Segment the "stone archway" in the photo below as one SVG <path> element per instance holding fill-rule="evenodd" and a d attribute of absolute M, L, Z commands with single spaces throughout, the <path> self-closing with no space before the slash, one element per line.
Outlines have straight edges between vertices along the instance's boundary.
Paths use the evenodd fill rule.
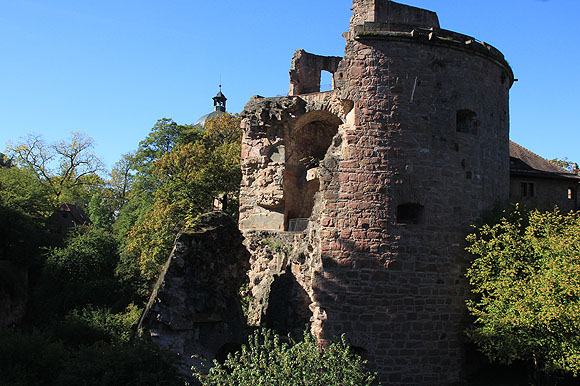
<path fill-rule="evenodd" d="M 319 174 L 320 163 L 324 158 L 332 142 L 333 137 L 338 133 L 338 128 L 343 122 L 339 117 L 327 111 L 321 110 L 310 112 L 300 117 L 297 122 L 287 135 L 286 146 L 286 158 L 283 182 L 285 209 L 285 229 L 298 231 L 304 229 L 308 219 L 311 215 L 314 204 L 314 195 L 320 189 Z"/>

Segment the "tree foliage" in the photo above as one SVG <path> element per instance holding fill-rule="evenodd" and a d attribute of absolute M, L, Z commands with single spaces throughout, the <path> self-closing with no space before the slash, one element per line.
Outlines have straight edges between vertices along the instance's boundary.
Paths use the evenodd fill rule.
<path fill-rule="evenodd" d="M 16 167 L 1 167 L 0 172 L 0 260 L 10 260 L 22 266 L 30 266 L 34 263 L 40 263 L 41 247 L 49 242 L 49 235 L 46 220 L 53 210 L 49 194 L 29 170 Z"/>
<path fill-rule="evenodd" d="M 555 158 L 550 161 L 557 165 L 571 172 L 578 172 L 578 164 L 571 161 L 566 157 L 562 159 Z"/>
<path fill-rule="evenodd" d="M 339 342 L 334 342 L 325 348 L 318 344 L 313 335 L 306 331 L 303 340 L 299 342 L 291 341 L 287 343 L 278 335 L 268 330 L 259 330 L 249 337 L 249 345 L 244 345 L 240 351 L 228 356 L 223 365 L 214 360 L 214 365 L 206 375 L 201 369 L 194 368 L 194 376 L 200 381 L 203 386 L 253 386 L 264 385 L 295 386 L 306 385 L 310 386 L 343 385 L 371 385 L 375 379 L 375 374 L 367 372 L 364 368 L 365 362 L 358 356 L 351 352 L 343 337 Z"/>
<path fill-rule="evenodd" d="M 121 258 L 123 268 L 126 273 L 131 272 L 130 263 L 136 264 L 141 276 L 151 283 L 157 276 L 160 268 L 166 260 L 171 250 L 177 229 L 193 220 L 200 214 L 213 209 L 213 200 L 219 197 L 225 207 L 231 201 L 236 203 L 241 175 L 239 160 L 241 139 L 240 121 L 238 117 L 227 113 L 208 121 L 203 129 L 196 127 L 174 125 L 173 121 L 162 120 L 154 127 L 148 141 L 142 142 L 136 158 L 153 162 L 148 179 L 154 180 L 155 184 L 148 183 L 138 184 L 131 200 L 141 202 L 138 206 L 132 207 L 130 201 L 126 210 L 121 212 L 121 216 L 133 218 L 134 222 L 128 231 Z M 229 205 L 229 212 L 234 215 L 237 210 L 237 204 Z M 138 212 L 137 217 L 127 213 L 130 209 Z M 155 185 L 153 193 L 147 190 Z M 146 190 L 139 190 L 141 186 L 147 186 Z"/>
<path fill-rule="evenodd" d="M 64 248 L 56 248 L 52 249 L 48 256 L 46 263 L 46 269 L 55 277 L 61 281 L 68 281 L 82 283 L 109 277 L 113 277 L 118 258 L 116 241 L 111 234 L 101 228 L 91 227 L 76 227 L 66 240 Z"/>
<path fill-rule="evenodd" d="M 9 145 L 7 151 L 10 157 L 15 161 L 18 166 L 31 170 L 39 181 L 51 191 L 55 206 L 65 201 L 64 196 L 68 196 L 69 203 L 82 198 L 86 201 L 88 196 L 82 192 L 83 188 L 90 187 L 101 183 L 98 173 L 102 171 L 102 163 L 92 151 L 94 144 L 93 139 L 82 133 L 73 132 L 71 138 L 54 143 L 49 144 L 39 135 L 30 134 L 21 139 L 19 143 Z"/>
<path fill-rule="evenodd" d="M 467 274 L 475 297 L 467 303 L 469 311 L 475 318 L 475 322 L 468 334 L 490 358 L 506 363 L 516 360 L 524 360 L 534 364 L 538 370 L 571 372 L 575 376 L 580 370 L 580 279 L 580 213 L 574 212 L 564 215 L 555 210 L 550 212 L 523 212 L 516 206 L 513 210 L 505 212 L 499 221 L 481 226 L 467 238 L 469 245 L 467 250 L 476 256 Z"/>
<path fill-rule="evenodd" d="M 118 245 L 113 235 L 109 232 L 98 227 L 74 227 L 69 233 L 62 247 L 52 248 L 47 254 L 41 283 L 31 298 L 30 314 L 36 318 L 65 315 L 70 310 L 91 304 L 96 305 L 113 304 L 126 301 L 122 295 L 123 289 L 119 282 L 115 277 L 115 269 L 119 260 Z"/>
<path fill-rule="evenodd" d="M 122 155 L 121 159 L 116 163 L 111 171 L 108 183 L 110 194 L 111 205 L 113 209 L 113 211 L 118 213 L 128 201 L 130 193 L 136 177 L 134 170 L 134 153 L 129 153 Z"/>
<path fill-rule="evenodd" d="M 11 167 L 9 168 L 0 168 L 0 204 L 39 219 L 48 217 L 54 211 L 54 206 L 50 190 L 38 180 L 32 171 L 28 168 Z"/>
<path fill-rule="evenodd" d="M 171 151 L 166 153 L 156 164 L 154 173 L 162 184 L 158 195 L 179 203 L 182 206 L 186 206 L 189 214 L 196 215 L 211 209 L 213 200 L 221 195 L 225 195 L 223 202 L 227 207 L 227 197 L 236 197 L 241 178 L 240 161 L 239 163 L 241 140 L 240 118 L 229 114 L 223 114 L 206 122 L 203 132 L 191 137 L 197 139 L 179 144 Z"/>

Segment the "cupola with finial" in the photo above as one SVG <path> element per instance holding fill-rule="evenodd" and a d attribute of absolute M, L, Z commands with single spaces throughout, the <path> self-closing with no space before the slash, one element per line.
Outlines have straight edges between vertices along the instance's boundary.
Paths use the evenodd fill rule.
<path fill-rule="evenodd" d="M 219 111 L 226 112 L 226 103 L 227 99 L 221 90 L 221 85 L 220 83 L 219 88 L 220 88 L 218 93 L 214 98 L 213 96 L 214 104 L 214 111 Z"/>
<path fill-rule="evenodd" d="M 214 102 L 214 111 L 210 113 L 203 116 L 196 121 L 194 125 L 198 125 L 203 126 L 207 120 L 207 119 L 215 117 L 225 113 L 226 111 L 226 103 L 227 99 L 221 90 L 221 83 L 219 86 L 219 91 L 216 96 L 212 98 Z"/>

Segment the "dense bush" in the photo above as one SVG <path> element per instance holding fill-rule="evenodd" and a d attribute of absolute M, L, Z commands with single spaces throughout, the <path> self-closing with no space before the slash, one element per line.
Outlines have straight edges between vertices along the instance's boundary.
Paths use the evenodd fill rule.
<path fill-rule="evenodd" d="M 98 280 L 105 278 L 112 278 L 119 258 L 117 251 L 117 243 L 112 234 L 103 229 L 95 227 L 75 227 L 70 233 L 65 242 L 64 248 L 55 248 L 49 254 L 46 263 L 46 268 L 47 272 L 57 279 L 70 282 L 80 283 Z"/>
<path fill-rule="evenodd" d="M 93 227 L 76 227 L 70 231 L 63 247 L 51 249 L 47 255 L 41 285 L 33 291 L 31 298 L 31 316 L 38 320 L 54 316 L 63 315 L 74 309 L 79 309 L 89 304 L 98 305 L 115 305 L 110 303 L 117 301 L 120 307 L 124 307 L 127 303 L 122 295 L 122 289 L 114 274 L 118 259 L 117 242 L 113 235 L 105 230 Z"/>
<path fill-rule="evenodd" d="M 73 385 L 96 386 L 171 386 L 183 385 L 171 363 L 175 358 L 141 342 L 116 341 L 112 343 L 100 341 L 90 345 L 82 345 L 76 348 L 70 345 L 65 345 L 50 334 L 37 331 L 28 332 L 15 329 L 0 329 L 0 385 L 5 386 L 69 386 Z"/>
<path fill-rule="evenodd" d="M 576 375 L 580 370 L 580 282 L 580 212 L 563 215 L 556 210 L 549 212 L 524 212 L 516 206 L 513 210 L 505 212 L 500 220 L 482 226 L 467 238 L 469 245 L 468 250 L 476 256 L 467 274 L 475 297 L 468 302 L 468 309 L 476 319 L 468 334 L 489 358 L 505 363 L 510 363 L 515 360 L 523 360 L 533 364 L 538 371 L 556 372 L 563 371 Z"/>
<path fill-rule="evenodd" d="M 268 330 L 260 330 L 250 336 L 248 345 L 242 347 L 241 351 L 229 356 L 223 365 L 214 360 L 214 365 L 206 375 L 202 369 L 194 369 L 194 376 L 201 381 L 203 386 L 255 386 L 262 385 L 295 386 L 306 385 L 310 386 L 345 385 L 372 385 L 376 376 L 364 370 L 365 361 L 351 352 L 343 337 L 339 342 L 331 343 L 328 347 L 323 349 L 316 341 L 315 337 L 308 332 L 304 332 L 304 339 L 299 342 L 286 342 L 278 335 Z"/>
<path fill-rule="evenodd" d="M 74 347 L 78 347 L 82 345 L 91 345 L 97 342 L 117 343 L 122 342 L 129 342 L 133 336 L 137 323 L 143 310 L 131 303 L 124 311 L 117 313 L 113 313 L 109 307 L 100 307 L 88 306 L 82 309 L 69 312 L 64 319 L 53 322 L 49 329 L 52 333 L 64 342 L 67 346 Z"/>
<path fill-rule="evenodd" d="M 54 374 L 58 374 L 70 356 L 63 344 L 36 330 L 29 333 L 7 328 L 0 330 L 0 383 L 4 386 L 44 386 L 52 385 Z"/>
<path fill-rule="evenodd" d="M 71 359 L 63 364 L 63 369 L 54 382 L 54 386 L 69 386 L 73 385 L 94 386 L 174 386 L 183 385 L 183 381 L 179 379 L 175 370 L 171 365 L 173 358 L 144 343 L 138 342 L 131 343 L 117 343 L 113 344 L 101 343 L 82 347 L 71 355 Z"/>

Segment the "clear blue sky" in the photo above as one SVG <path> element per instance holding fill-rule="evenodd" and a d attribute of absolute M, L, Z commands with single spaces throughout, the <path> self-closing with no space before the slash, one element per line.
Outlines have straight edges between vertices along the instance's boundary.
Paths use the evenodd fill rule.
<path fill-rule="evenodd" d="M 288 92 L 288 71 L 294 50 L 301 48 L 316 54 L 341 56 L 344 51 L 344 39 L 340 36 L 348 27 L 352 2 L 348 0 L 239 1 L 157 0 L 102 0 L 98 1 L 60 0 L 0 0 L 0 148 L 4 149 L 6 142 L 31 132 L 41 134 L 50 141 L 66 138 L 72 130 L 85 132 L 96 140 L 96 152 L 110 168 L 123 154 L 135 149 L 159 118 L 168 117 L 180 123 L 191 123 L 212 110 L 212 97 L 217 93 L 220 76 L 230 112 L 240 112 L 251 95 L 277 96 Z M 580 0 L 407 0 L 408 4 L 437 11 L 442 27 L 476 37 L 493 45 L 504 53 L 518 79 L 511 92 L 511 139 L 546 158 L 563 157 L 580 162 L 579 135 L 580 123 L 580 31 L 577 20 L 580 10 Z"/>

